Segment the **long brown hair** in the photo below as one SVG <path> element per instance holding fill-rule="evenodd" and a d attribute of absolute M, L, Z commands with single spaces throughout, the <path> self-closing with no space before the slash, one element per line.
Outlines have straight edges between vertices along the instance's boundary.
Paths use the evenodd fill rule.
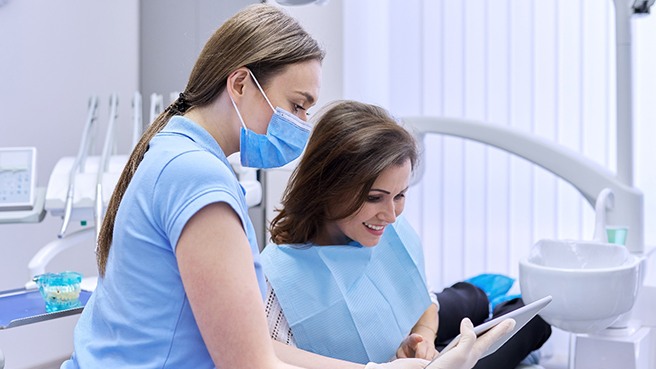
<path fill-rule="evenodd" d="M 164 127 L 173 115 L 184 114 L 187 110 L 208 105 L 213 101 L 225 90 L 227 78 L 231 72 L 243 66 L 247 66 L 264 86 L 271 77 L 281 72 L 287 65 L 310 60 L 323 60 L 324 52 L 315 40 L 291 17 L 278 8 L 262 4 L 247 7 L 230 18 L 210 37 L 200 54 L 190 75 L 186 88 L 179 98 L 170 106 L 149 126 L 132 152 L 113 193 L 99 235 L 97 253 L 97 260 L 100 276 L 104 275 L 108 256 L 113 238 L 114 225 L 117 211 L 124 194 L 146 151 L 152 138 Z"/>
<path fill-rule="evenodd" d="M 320 117 L 313 130 L 305 152 L 298 166 L 294 171 L 282 199 L 282 208 L 273 220 L 269 229 L 272 241 L 277 244 L 297 244 L 312 241 L 326 222 L 343 219 L 358 211 L 363 205 L 374 182 L 385 169 L 393 165 L 401 165 L 410 159 L 412 169 L 417 165 L 418 151 L 414 137 L 382 108 L 354 101 L 340 101 L 333 105 Z"/>

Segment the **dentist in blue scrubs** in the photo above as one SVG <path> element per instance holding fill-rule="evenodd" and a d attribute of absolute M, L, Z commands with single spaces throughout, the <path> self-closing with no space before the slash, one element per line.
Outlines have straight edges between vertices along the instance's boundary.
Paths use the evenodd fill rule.
<path fill-rule="evenodd" d="M 210 38 L 199 55 L 184 91 L 149 127 L 132 153 L 109 204 L 98 242 L 97 258 L 100 276 L 97 287 L 79 319 L 74 335 L 74 351 L 71 358 L 62 364 L 62 368 L 194 368 L 253 368 L 264 369 L 300 367 L 390 369 L 419 369 L 427 365 L 425 360 L 409 359 L 387 364 L 370 363 L 365 366 L 315 355 L 308 357 L 301 350 L 277 352 L 269 339 L 263 303 L 265 288 L 254 230 L 247 213 L 244 192 L 225 157 L 239 151 L 243 166 L 262 168 L 282 166 L 300 155 L 310 134 L 305 112 L 317 101 L 320 86 L 323 51 L 295 20 L 276 7 L 258 4 L 246 8 L 229 19 Z M 484 350 L 494 338 L 476 340 L 470 328 L 465 326 L 466 341 L 461 350 L 429 368 L 466 368 L 473 356 L 467 350 Z M 173 44 L 169 57 L 176 57 Z"/>

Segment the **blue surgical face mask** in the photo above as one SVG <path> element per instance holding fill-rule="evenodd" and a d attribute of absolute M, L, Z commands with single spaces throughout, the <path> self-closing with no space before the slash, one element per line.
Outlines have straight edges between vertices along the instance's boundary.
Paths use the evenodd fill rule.
<path fill-rule="evenodd" d="M 240 136 L 240 150 L 241 164 L 246 167 L 259 168 L 272 168 L 284 166 L 300 156 L 306 145 L 310 134 L 310 126 L 298 117 L 280 107 L 274 108 L 253 74 L 249 71 L 254 81 L 273 111 L 272 116 L 265 135 L 256 133 L 248 129 L 235 103 L 231 98 L 232 103 L 242 124 Z"/>

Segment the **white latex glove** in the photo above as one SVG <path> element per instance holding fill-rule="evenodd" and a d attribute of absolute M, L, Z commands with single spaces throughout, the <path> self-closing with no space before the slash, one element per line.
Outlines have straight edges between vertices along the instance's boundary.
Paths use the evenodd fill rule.
<path fill-rule="evenodd" d="M 473 330 L 473 326 L 469 318 L 462 319 L 460 330 L 462 335 L 459 342 L 455 347 L 444 354 L 439 356 L 427 369 L 471 369 L 490 346 L 502 336 L 512 330 L 515 325 L 515 321 L 511 319 L 507 319 L 482 335 L 477 338 Z"/>
<path fill-rule="evenodd" d="M 364 369 L 424 369 L 429 362 L 428 360 L 410 358 L 408 359 L 398 359 L 391 362 L 380 364 L 370 362 L 366 365 Z"/>

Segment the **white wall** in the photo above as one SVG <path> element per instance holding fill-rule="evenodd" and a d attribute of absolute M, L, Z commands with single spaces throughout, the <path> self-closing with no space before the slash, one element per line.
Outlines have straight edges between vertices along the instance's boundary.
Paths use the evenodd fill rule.
<path fill-rule="evenodd" d="M 54 164 L 61 156 L 74 156 L 77 151 L 85 118 L 89 94 L 96 94 L 100 97 L 99 116 L 101 139 L 107 122 L 109 93 L 119 93 L 119 150 L 125 153 L 128 141 L 131 110 L 130 99 L 138 84 L 138 66 L 139 2 L 129 0 L 101 1 L 97 0 L 9 0 L 0 10 L 0 147 L 21 146 L 37 146 L 38 185 L 45 187 Z M 0 350 L 4 351 L 7 369 L 30 368 L 70 354 L 72 350 L 72 329 L 78 317 L 72 317 L 0 331 Z M 0 225 L 0 291 L 24 285 L 28 278 L 27 263 L 39 248 L 56 237 L 61 221 L 48 215 L 42 223 L 23 225 Z M 92 244 L 66 252 L 51 263 L 48 270 L 74 269 L 88 275 L 96 273 Z"/>
<path fill-rule="evenodd" d="M 196 60 L 206 41 L 225 20 L 242 8 L 258 0 L 235 0 L 227 1 L 205 0 L 182 1 L 176 0 L 140 0 L 140 38 L 141 42 L 139 54 L 140 72 L 140 88 L 145 98 L 144 107 L 149 107 L 149 97 L 151 93 L 159 93 L 164 95 L 165 106 L 169 104 L 169 92 L 184 90 L 190 73 Z"/>

